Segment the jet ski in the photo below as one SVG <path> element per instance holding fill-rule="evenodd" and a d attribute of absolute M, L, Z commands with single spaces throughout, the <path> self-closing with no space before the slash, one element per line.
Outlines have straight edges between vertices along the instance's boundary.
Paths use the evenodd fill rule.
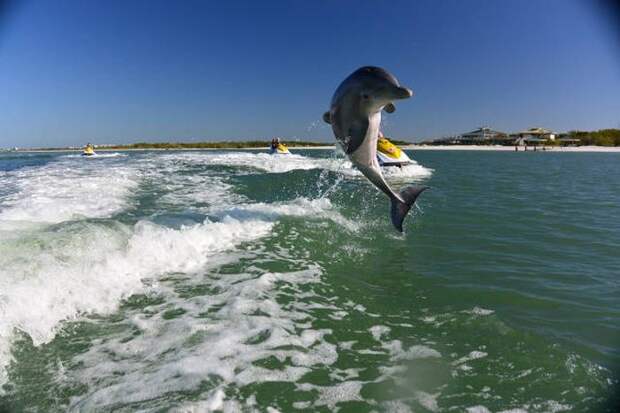
<path fill-rule="evenodd" d="M 384 137 L 380 136 L 377 142 L 377 158 L 380 166 L 396 166 L 400 167 L 412 163 L 412 161 L 403 150 Z"/>
<path fill-rule="evenodd" d="M 290 152 L 285 144 L 281 143 L 276 144 L 278 145 L 272 145 L 270 148 L 270 154 L 290 154 Z"/>
<path fill-rule="evenodd" d="M 83 156 L 95 156 L 96 154 L 94 150 L 94 146 L 91 144 L 87 144 L 84 149 L 82 155 Z"/>

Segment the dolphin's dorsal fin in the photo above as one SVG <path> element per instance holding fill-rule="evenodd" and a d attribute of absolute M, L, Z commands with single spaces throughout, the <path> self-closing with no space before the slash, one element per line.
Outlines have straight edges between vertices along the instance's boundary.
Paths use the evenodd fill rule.
<path fill-rule="evenodd" d="M 328 111 L 324 113 L 322 119 L 323 117 L 324 122 L 331 124 L 331 115 L 329 111 Z"/>
<path fill-rule="evenodd" d="M 383 110 L 388 113 L 393 113 L 396 109 L 395 105 L 392 103 L 388 103 L 384 108 Z"/>

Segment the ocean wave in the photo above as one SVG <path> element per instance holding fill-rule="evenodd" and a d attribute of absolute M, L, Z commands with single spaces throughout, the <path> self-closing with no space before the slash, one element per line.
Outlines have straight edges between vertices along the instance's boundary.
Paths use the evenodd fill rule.
<path fill-rule="evenodd" d="M 147 185 L 157 186 L 160 194 L 156 201 L 157 205 L 162 208 L 188 207 L 194 209 L 206 209 L 221 208 L 245 201 L 244 197 L 236 193 L 234 187 L 229 182 L 230 176 L 202 168 L 202 157 L 183 153 L 170 156 L 144 157 L 137 160 L 134 165 L 142 171 L 142 177 Z"/>
<path fill-rule="evenodd" d="M 116 309 L 121 299 L 145 289 L 144 279 L 172 271 L 193 271 L 207 263 L 210 255 L 232 248 L 240 243 L 266 235 L 273 223 L 253 220 L 241 221 L 227 217 L 220 222 L 208 222 L 176 230 L 164 227 L 145 221 L 140 221 L 132 228 L 119 224 L 108 226 L 101 224 L 74 224 L 49 233 L 37 233 L 28 238 L 2 244 L 0 258 L 0 363 L 4 368 L 8 363 L 10 340 L 16 330 L 26 333 L 36 346 L 54 339 L 60 321 L 74 318 L 84 313 L 108 313 Z M 26 249 L 24 244 L 38 247 Z"/>
<path fill-rule="evenodd" d="M 285 155 L 272 155 L 265 153 L 239 152 L 224 152 L 215 151 L 211 152 L 176 153 L 164 155 L 160 158 L 178 161 L 191 162 L 203 165 L 214 165 L 238 167 L 256 170 L 271 173 L 283 173 L 298 170 L 304 170 L 321 169 L 343 174 L 348 177 L 364 177 L 349 161 L 341 156 L 323 157 L 309 157 L 297 154 Z M 386 178 L 395 180 L 404 179 L 425 179 L 430 177 L 433 171 L 414 161 L 410 164 L 402 167 L 386 167 L 381 169 Z"/>
<path fill-rule="evenodd" d="M 252 217 L 259 217 L 262 219 L 272 220 L 280 216 L 299 217 L 306 217 L 312 219 L 327 219 L 351 231 L 355 231 L 359 229 L 359 224 L 342 216 L 333 206 L 330 200 L 326 198 L 310 199 L 304 197 L 300 197 L 287 202 L 263 203 L 254 203 L 240 204 L 232 208 L 221 210 L 214 210 L 212 213 L 217 216 L 230 216 L 239 219 L 246 219 Z"/>
<path fill-rule="evenodd" d="M 168 154 L 161 157 L 189 162 L 195 162 L 205 165 L 213 165 L 239 167 L 273 173 L 281 173 L 296 170 L 302 170 L 319 169 L 324 162 L 319 158 L 311 158 L 296 154 L 286 155 L 271 155 L 267 153 L 237 152 L 230 152 L 210 151 L 208 152 L 199 152 Z"/>
<path fill-rule="evenodd" d="M 344 222 L 328 201 L 295 200 L 288 204 L 284 203 L 271 207 L 263 204 L 247 205 L 219 211 L 217 215 L 218 221 L 207 220 L 203 223 L 174 229 L 143 220 L 132 226 L 119 223 L 73 222 L 52 230 L 21 233 L 0 244 L 0 349 L 0 383 L 6 380 L 5 369 L 10 360 L 10 344 L 15 332 L 20 331 L 28 335 L 36 346 L 54 339 L 61 321 L 73 319 L 85 313 L 106 314 L 117 309 L 122 299 L 150 288 L 147 280 L 153 278 L 155 283 L 158 277 L 171 272 L 191 273 L 206 266 L 213 256 L 226 251 L 230 253 L 240 244 L 268 235 L 278 218 L 285 215 L 300 216 L 315 215 Z"/>
<path fill-rule="evenodd" d="M 124 165 L 108 165 L 104 167 L 66 161 L 51 163 L 41 167 L 25 168 L 9 172 L 2 176 L 2 183 L 13 187 L 13 191 L 0 199 L 0 225 L 18 221 L 28 223 L 57 223 L 82 217 L 89 218 L 97 218 L 108 217 L 130 206 L 129 197 L 140 181 L 138 173 L 134 168 Z"/>

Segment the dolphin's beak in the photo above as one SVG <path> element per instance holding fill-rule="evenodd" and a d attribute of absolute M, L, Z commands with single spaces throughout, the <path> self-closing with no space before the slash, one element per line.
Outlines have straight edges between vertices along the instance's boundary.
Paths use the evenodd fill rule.
<path fill-rule="evenodd" d="M 395 99 L 404 99 L 409 98 L 413 96 L 413 92 L 410 88 L 400 86 L 396 89 L 395 94 Z"/>

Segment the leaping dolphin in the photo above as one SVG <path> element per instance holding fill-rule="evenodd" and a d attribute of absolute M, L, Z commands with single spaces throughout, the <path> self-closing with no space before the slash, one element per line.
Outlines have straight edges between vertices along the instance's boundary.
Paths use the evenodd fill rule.
<path fill-rule="evenodd" d="M 382 110 L 391 113 L 395 111 L 394 100 L 410 98 L 413 94 L 411 89 L 401 86 L 394 76 L 382 68 L 370 66 L 360 68 L 347 77 L 339 86 L 333 96 L 331 103 L 330 110 L 323 115 L 323 120 L 331 125 L 336 138 L 351 161 L 363 174 L 369 180 L 389 197 L 391 202 L 391 219 L 394 226 L 398 231 L 403 232 L 403 220 L 421 192 L 429 188 L 425 186 L 408 186 L 399 193 L 395 193 L 385 181 L 378 163 L 376 153 Z"/>

